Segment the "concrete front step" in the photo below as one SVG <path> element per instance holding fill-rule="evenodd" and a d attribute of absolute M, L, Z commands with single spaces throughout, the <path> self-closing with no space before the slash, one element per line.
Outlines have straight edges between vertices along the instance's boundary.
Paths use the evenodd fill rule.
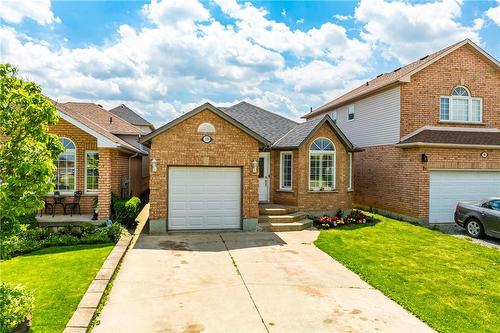
<path fill-rule="evenodd" d="M 303 212 L 295 212 L 290 214 L 276 215 L 260 215 L 258 221 L 261 222 L 284 223 L 290 223 L 302 220 L 303 219 L 307 218 L 307 214 Z"/>
<path fill-rule="evenodd" d="M 290 214 L 298 211 L 298 207 L 294 206 L 275 204 L 260 204 L 259 207 L 259 214 L 262 215 L 279 215 Z"/>
<path fill-rule="evenodd" d="M 313 226 L 313 221 L 306 218 L 299 221 L 288 223 L 261 222 L 259 222 L 259 229 L 262 231 L 274 232 L 297 231 L 307 229 Z"/>

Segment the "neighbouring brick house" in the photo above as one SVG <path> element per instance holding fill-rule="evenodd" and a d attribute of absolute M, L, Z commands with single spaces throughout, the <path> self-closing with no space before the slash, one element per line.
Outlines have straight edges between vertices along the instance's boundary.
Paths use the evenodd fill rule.
<path fill-rule="evenodd" d="M 58 135 L 65 148 L 56 162 L 57 169 L 55 173 L 55 190 L 67 197 L 71 197 L 75 191 L 83 191 L 80 203 L 82 214 L 92 214 L 95 201 L 98 198 L 99 214 L 99 219 L 103 220 L 110 216 L 111 193 L 124 197 L 131 195 L 139 195 L 147 189 L 149 175 L 142 172 L 142 158 L 148 155 L 148 149 L 138 142 L 139 138 L 146 133 L 118 116 L 93 103 L 54 103 L 58 113 L 61 118 L 58 123 L 50 128 L 50 132 Z M 62 206 L 56 206 L 56 213 L 62 213 Z"/>
<path fill-rule="evenodd" d="M 311 112 L 303 117 L 309 120 L 330 114 L 338 126 L 354 144 L 365 150 L 355 156 L 355 203 L 364 208 L 370 207 L 408 219 L 426 223 L 452 222 L 456 202 L 460 200 L 473 200 L 500 194 L 500 63 L 470 40 L 464 40 L 389 73 L 385 73 Z"/>
<path fill-rule="evenodd" d="M 316 120 L 300 124 L 242 101 L 228 108 L 218 108 L 206 103 L 159 128 L 140 140 L 150 147 L 151 168 L 150 183 L 150 231 L 163 232 L 169 230 L 200 229 L 234 229 L 253 230 L 257 228 L 257 222 L 283 221 L 297 223 L 301 228 L 308 227 L 311 223 L 300 210 L 315 212 L 335 212 L 339 209 L 347 210 L 351 208 L 352 194 L 352 153 L 358 151 L 332 121 L 328 115 Z M 265 215 L 274 209 L 283 210 L 280 216 Z M 259 203 L 281 204 L 286 206 L 259 206 Z"/>

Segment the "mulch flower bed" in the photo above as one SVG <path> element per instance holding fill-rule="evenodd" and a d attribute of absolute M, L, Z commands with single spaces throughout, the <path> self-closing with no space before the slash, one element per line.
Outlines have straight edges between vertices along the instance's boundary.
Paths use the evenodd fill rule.
<path fill-rule="evenodd" d="M 310 216 L 309 218 L 313 220 L 316 227 L 322 229 L 338 228 L 344 225 L 355 224 L 364 224 L 373 222 L 373 218 L 364 214 L 364 213 L 358 210 L 352 210 L 350 214 L 346 214 L 340 210 L 334 216 L 324 215 L 320 217 Z"/>

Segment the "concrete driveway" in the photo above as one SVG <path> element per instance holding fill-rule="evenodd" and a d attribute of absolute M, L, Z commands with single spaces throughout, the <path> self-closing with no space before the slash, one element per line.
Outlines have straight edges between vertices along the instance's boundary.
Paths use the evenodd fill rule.
<path fill-rule="evenodd" d="M 317 230 L 285 233 L 249 233 L 239 232 L 217 233 L 180 233 L 162 236 L 141 235 L 132 249 L 126 254 L 120 270 L 94 332 L 306 332 L 431 332 L 432 330 L 408 312 L 360 279 L 357 275 L 347 269 L 311 244 L 318 236 Z"/>

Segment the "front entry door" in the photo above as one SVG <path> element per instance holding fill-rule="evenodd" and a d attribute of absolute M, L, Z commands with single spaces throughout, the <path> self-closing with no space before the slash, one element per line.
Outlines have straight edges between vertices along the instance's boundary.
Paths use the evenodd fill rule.
<path fill-rule="evenodd" d="M 269 192 L 270 182 L 269 178 L 270 168 L 270 152 L 260 152 L 259 155 L 259 202 L 269 202 Z"/>

